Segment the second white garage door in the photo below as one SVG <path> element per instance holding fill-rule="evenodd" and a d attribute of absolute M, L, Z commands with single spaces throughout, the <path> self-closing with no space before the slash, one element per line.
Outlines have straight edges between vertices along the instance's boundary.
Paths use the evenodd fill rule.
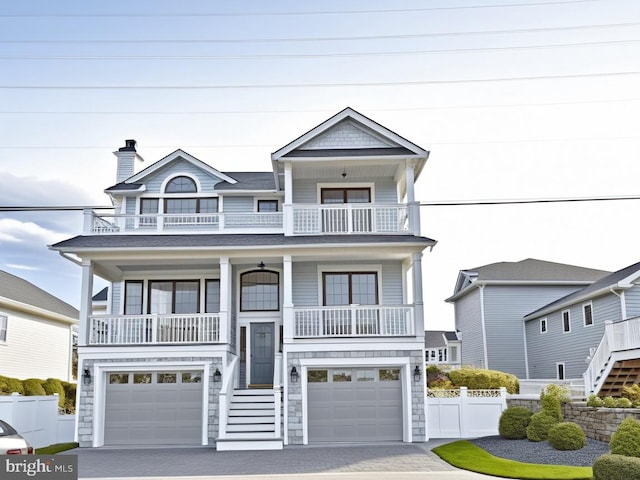
<path fill-rule="evenodd" d="M 202 399 L 203 395 L 202 372 L 164 371 L 162 372 L 129 372 L 107 373 L 105 409 L 104 445 L 201 445 L 202 429 Z"/>
<path fill-rule="evenodd" d="M 403 418 L 401 377 L 399 368 L 334 368 L 309 370 L 307 378 L 308 420 L 308 433 L 309 443 L 335 442 L 401 441 L 403 437 Z"/>

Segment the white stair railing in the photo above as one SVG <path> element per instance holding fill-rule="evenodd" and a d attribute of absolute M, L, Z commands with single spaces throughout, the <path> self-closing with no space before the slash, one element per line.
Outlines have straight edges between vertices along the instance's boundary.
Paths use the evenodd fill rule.
<path fill-rule="evenodd" d="M 233 388 L 235 380 L 238 357 L 234 357 L 224 370 L 222 385 L 219 395 L 219 425 L 218 438 L 222 439 L 226 438 L 226 433 L 229 409 L 229 407 L 233 394 Z"/>

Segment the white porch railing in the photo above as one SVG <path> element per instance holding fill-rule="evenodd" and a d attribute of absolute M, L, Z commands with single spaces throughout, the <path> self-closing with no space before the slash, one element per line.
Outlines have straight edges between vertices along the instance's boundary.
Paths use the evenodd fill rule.
<path fill-rule="evenodd" d="M 243 230 L 263 231 L 267 230 L 271 233 L 283 233 L 283 221 L 282 212 L 250 213 L 218 213 L 196 214 L 98 214 L 89 210 L 85 215 L 91 215 L 84 227 L 87 233 L 98 234 L 133 233 L 170 232 L 181 230 L 224 232 Z"/>
<path fill-rule="evenodd" d="M 398 336 L 409 336 L 415 334 L 414 307 L 410 305 L 393 306 L 371 305 L 359 306 L 301 307 L 293 307 L 294 321 L 294 338 L 340 337 Z"/>
<path fill-rule="evenodd" d="M 119 345 L 162 344 L 218 343 L 222 341 L 221 326 L 221 315 L 216 313 L 209 314 L 159 314 L 114 316 L 110 315 L 90 317 L 91 332 L 90 345 Z"/>
<path fill-rule="evenodd" d="M 293 205 L 293 235 L 307 235 L 324 233 L 337 234 L 375 234 L 398 233 L 408 233 L 410 229 L 407 205 L 386 205 L 368 204 L 318 205 Z"/>
<path fill-rule="evenodd" d="M 584 374 L 585 393 L 588 395 L 596 391 L 603 381 L 604 371 L 608 365 L 611 356 L 615 352 L 640 348 L 640 317 L 636 317 L 618 322 L 606 322 L 603 338 L 593 354 L 588 367 Z"/>

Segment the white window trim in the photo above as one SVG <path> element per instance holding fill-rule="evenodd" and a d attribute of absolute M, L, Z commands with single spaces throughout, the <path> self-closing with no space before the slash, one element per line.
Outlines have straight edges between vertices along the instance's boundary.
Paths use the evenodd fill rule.
<path fill-rule="evenodd" d="M 342 273 L 365 272 L 375 272 L 377 277 L 377 283 L 378 305 L 383 305 L 382 284 L 382 264 L 350 264 L 348 265 L 337 266 L 331 265 L 318 265 L 317 269 L 318 287 L 318 306 L 323 306 L 323 273 Z"/>
<path fill-rule="evenodd" d="M 556 379 L 559 380 L 565 380 L 567 376 L 566 373 L 566 367 L 565 362 L 556 362 Z M 563 378 L 560 378 L 559 371 L 559 367 L 562 366 L 563 376 Z"/>
<path fill-rule="evenodd" d="M 8 315 L 4 314 L 0 314 L 0 331 L 4 331 L 4 339 L 0 338 L 0 345 L 5 345 L 7 344 L 8 332 Z"/>
<path fill-rule="evenodd" d="M 540 333 L 542 334 L 546 334 L 548 331 L 548 321 L 547 317 L 545 317 L 540 319 Z M 543 330 L 543 326 L 544 324 L 544 328 Z"/>
<path fill-rule="evenodd" d="M 370 197 L 371 201 L 370 204 L 374 204 L 376 196 L 375 195 L 375 182 L 342 182 L 340 183 L 317 183 L 317 204 L 321 204 L 322 200 L 321 191 L 325 188 L 342 188 L 346 189 L 351 188 L 370 188 Z"/>
<path fill-rule="evenodd" d="M 585 327 L 591 327 L 595 324 L 594 313 L 593 304 L 591 301 L 582 304 L 583 325 Z M 591 315 L 591 324 L 587 324 L 586 321 L 585 309 L 586 305 L 590 307 Z"/>
<path fill-rule="evenodd" d="M 173 172 L 172 174 L 165 178 L 161 185 L 160 192 L 158 192 L 162 195 L 173 196 L 188 196 L 194 194 L 200 194 L 202 191 L 201 185 L 199 180 L 196 176 L 191 173 L 183 172 Z M 182 176 L 187 177 L 194 181 L 196 188 L 196 192 L 187 192 L 167 193 L 165 192 L 167 184 L 177 177 L 181 177 Z"/>
<path fill-rule="evenodd" d="M 562 329 L 563 333 L 570 333 L 571 331 L 571 314 L 570 310 L 563 310 L 561 314 Z M 565 322 L 564 324 L 565 313 L 567 314 L 568 318 L 568 330 L 565 329 Z"/>

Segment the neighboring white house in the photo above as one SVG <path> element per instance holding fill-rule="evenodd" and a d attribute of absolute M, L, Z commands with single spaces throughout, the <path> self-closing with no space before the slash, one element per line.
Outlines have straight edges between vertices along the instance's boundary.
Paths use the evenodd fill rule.
<path fill-rule="evenodd" d="M 72 382 L 72 360 L 73 329 L 78 323 L 78 310 L 27 281 L 4 271 L 0 271 L 0 375 L 19 379 L 34 378 L 44 379 L 51 378 Z"/>
<path fill-rule="evenodd" d="M 461 342 L 457 331 L 429 331 L 428 329 L 425 333 L 425 356 L 427 365 L 438 365 L 452 367 L 457 367 L 461 366 Z"/>
<path fill-rule="evenodd" d="M 271 154 L 269 172 L 223 172 L 180 149 L 137 172 L 136 142 L 130 139 L 117 152 L 117 183 L 106 190 L 114 205 L 113 212 L 86 210 L 84 233 L 50 248 L 80 258 L 82 272 L 79 359 L 85 382 L 80 382 L 78 440 L 83 448 L 107 445 L 186 444 L 215 445 L 219 449 L 274 449 L 289 445 L 368 441 L 422 442 L 426 440 L 424 322 L 422 284 L 422 252 L 437 243 L 421 235 L 419 209 L 414 186 L 429 156 L 427 151 L 348 107 Z M 92 283 L 95 274 L 109 282 L 108 304 L 100 315 L 92 312 Z"/>

